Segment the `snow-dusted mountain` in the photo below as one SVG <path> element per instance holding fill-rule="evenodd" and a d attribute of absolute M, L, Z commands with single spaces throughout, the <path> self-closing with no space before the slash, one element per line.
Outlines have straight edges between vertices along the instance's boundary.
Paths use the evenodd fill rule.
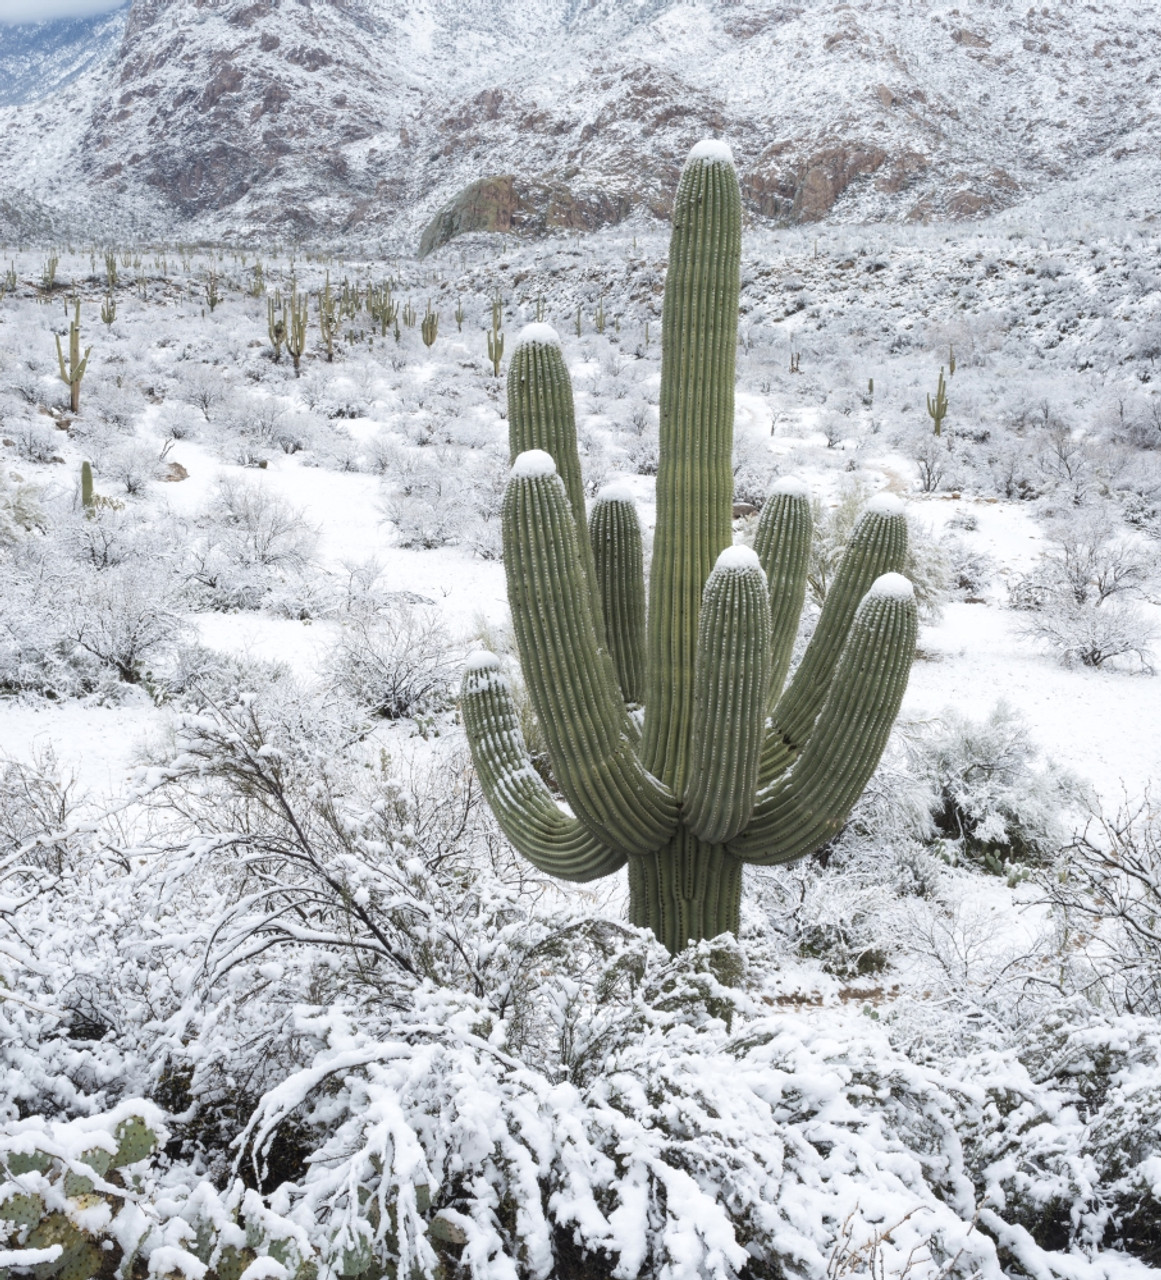
<path fill-rule="evenodd" d="M 1032 8 L 1009 2 L 942 7 L 914 0 L 845 4 L 726 0 L 134 0 L 127 12 L 94 24 L 90 63 L 48 23 L 0 43 L 0 77 L 10 104 L 0 109 L 0 237 L 50 218 L 53 227 L 116 235 L 150 231 L 216 235 L 262 231 L 307 238 L 353 234 L 413 247 L 438 213 L 426 244 L 471 227 L 592 228 L 638 213 L 664 214 L 687 145 L 708 133 L 732 142 L 752 215 L 775 221 L 966 218 L 1064 190 L 1063 208 L 1096 195 L 1119 214 L 1148 216 L 1161 189 L 1158 108 L 1161 20 L 1151 0 L 1098 0 L 1083 7 Z"/>

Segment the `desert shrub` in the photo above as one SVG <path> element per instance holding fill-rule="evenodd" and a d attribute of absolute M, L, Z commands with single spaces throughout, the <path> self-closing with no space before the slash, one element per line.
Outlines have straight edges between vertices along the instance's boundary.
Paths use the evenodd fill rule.
<path fill-rule="evenodd" d="M 1032 866 L 1046 864 L 1066 841 L 1065 815 L 1080 799 L 1078 782 L 1050 763 L 1037 766 L 1038 752 L 1024 723 L 1013 710 L 999 703 L 985 720 L 976 722 L 950 709 L 924 733 L 910 738 L 913 770 L 931 787 L 931 818 L 943 851 L 999 874 L 1013 864 Z"/>
<path fill-rule="evenodd" d="M 344 620 L 330 660 L 331 677 L 339 688 L 359 705 L 371 713 L 391 720 L 428 714 L 448 705 L 453 677 L 458 666 L 447 632 L 437 612 L 430 608 L 401 603 L 380 613 L 352 615 Z"/>
<path fill-rule="evenodd" d="M 290 598 L 298 601 L 303 577 L 312 564 L 319 533 L 299 511 L 273 491 L 259 483 L 226 476 L 219 481 L 215 497 L 194 526 L 194 536 L 188 541 L 184 570 L 195 598 L 214 609 L 255 609 L 279 593 L 289 593 Z"/>
<path fill-rule="evenodd" d="M 1080 665 L 1092 668 L 1101 668 L 1120 659 L 1131 659 L 1137 668 L 1147 673 L 1152 673 L 1152 642 L 1156 634 L 1155 626 L 1138 610 L 1122 601 L 1114 601 L 1101 607 L 1050 597 L 1036 604 L 1036 610 L 1029 613 L 1020 627 L 1024 634 L 1044 644 L 1067 666 Z"/>

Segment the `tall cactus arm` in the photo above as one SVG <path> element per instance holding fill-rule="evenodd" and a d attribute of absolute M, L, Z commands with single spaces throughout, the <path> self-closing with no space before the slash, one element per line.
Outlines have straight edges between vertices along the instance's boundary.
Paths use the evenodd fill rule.
<path fill-rule="evenodd" d="M 624 707 L 614 683 L 611 663 L 598 651 L 589 590 L 577 544 L 575 521 L 552 458 L 546 452 L 531 450 L 517 457 L 503 502 L 504 561 L 515 636 L 531 700 L 544 731 L 554 773 L 576 817 L 601 843 L 626 854 L 645 854 L 657 849 L 670 838 L 677 824 L 677 805 L 671 793 L 643 768 L 623 731 Z"/>
<path fill-rule="evenodd" d="M 773 706 L 782 691 L 791 660 L 806 591 L 813 524 L 808 489 L 801 481 L 788 477 L 775 483 L 763 507 L 754 539 L 754 547 L 768 581 L 771 613 L 771 649 L 769 706 Z"/>
<path fill-rule="evenodd" d="M 701 609 L 695 683 L 691 781 L 683 816 L 686 824 L 704 843 L 719 844 L 731 839 L 748 824 L 753 808 L 765 725 L 770 669 L 770 607 L 766 578 L 756 553 L 748 547 L 731 546 L 721 553 L 705 587 Z"/>
<path fill-rule="evenodd" d="M 813 637 L 796 672 L 772 712 L 771 725 L 765 741 L 759 784 L 765 788 L 793 763 L 805 745 L 828 694 L 832 679 L 861 599 L 879 576 L 901 572 L 907 552 L 907 525 L 902 502 L 892 494 L 879 494 L 869 502 L 854 530 L 833 583 L 825 601 Z"/>
<path fill-rule="evenodd" d="M 510 462 L 525 451 L 542 450 L 552 457 L 563 482 L 576 525 L 580 551 L 593 598 L 594 616 L 599 646 L 605 647 L 605 627 L 587 527 L 583 480 L 577 445 L 574 402 L 570 379 L 556 329 L 545 323 L 532 323 L 520 330 L 507 375 Z"/>
<path fill-rule="evenodd" d="M 749 827 L 728 846 L 728 852 L 743 861 L 762 866 L 785 862 L 807 855 L 838 832 L 880 760 L 906 688 L 917 635 L 917 615 L 912 584 L 897 572 L 879 577 L 859 605 L 818 722 L 794 768 L 759 795 Z"/>
<path fill-rule="evenodd" d="M 682 172 L 676 200 L 664 298 L 660 400 L 660 458 L 657 485 L 657 516 L 647 622 L 648 679 L 642 755 L 645 766 L 683 797 L 690 769 L 694 671 L 702 590 L 718 555 L 732 540 L 732 447 L 739 280 L 741 207 L 738 183 L 728 146 L 712 141 L 695 145 Z"/>
<path fill-rule="evenodd" d="M 631 491 L 625 486 L 610 484 L 599 493 L 592 509 L 589 531 L 607 638 L 622 696 L 626 704 L 642 704 L 645 696 L 645 597 L 642 538 L 636 507 Z"/>
<path fill-rule="evenodd" d="M 475 766 L 490 807 L 514 848 L 543 872 L 580 883 L 611 874 L 625 864 L 625 856 L 603 846 L 574 818 L 569 817 L 558 808 L 547 786 L 533 768 L 519 726 L 518 715 L 496 656 L 482 651 L 469 657 L 462 688 L 461 708 Z"/>

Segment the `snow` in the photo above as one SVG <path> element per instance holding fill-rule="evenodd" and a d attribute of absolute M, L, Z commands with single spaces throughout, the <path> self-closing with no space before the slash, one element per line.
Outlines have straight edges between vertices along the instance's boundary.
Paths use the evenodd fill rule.
<path fill-rule="evenodd" d="M 465 661 L 465 671 L 475 673 L 500 670 L 500 659 L 492 652 L 480 648 L 470 653 Z"/>
<path fill-rule="evenodd" d="M 606 484 L 600 489 L 595 500 L 596 503 L 622 503 L 635 504 L 635 496 L 631 487 L 625 481 L 615 481 Z"/>
<path fill-rule="evenodd" d="M 512 478 L 529 479 L 556 475 L 556 465 L 551 455 L 543 450 L 534 449 L 524 451 L 516 457 L 511 469 Z"/>
<path fill-rule="evenodd" d="M 724 549 L 717 558 L 714 568 L 714 572 L 749 572 L 755 570 L 761 571 L 761 565 L 758 555 L 751 547 L 740 544 L 735 544 Z"/>
<path fill-rule="evenodd" d="M 694 145 L 688 154 L 687 163 L 702 161 L 709 163 L 724 163 L 732 166 L 734 162 L 732 150 L 724 140 L 718 139 L 705 139 Z"/>
<path fill-rule="evenodd" d="M 780 495 L 798 498 L 806 498 L 810 496 L 810 490 L 805 481 L 793 476 L 782 476 L 775 482 L 770 491 L 772 495 Z"/>
<path fill-rule="evenodd" d="M 868 596 L 909 600 L 914 598 L 914 587 L 910 580 L 900 573 L 887 573 L 876 578 L 867 592 Z"/>
<path fill-rule="evenodd" d="M 886 516 L 898 516 L 904 514 L 905 506 L 903 501 L 898 495 L 888 492 L 882 492 L 874 496 L 867 504 L 865 510 L 870 513 Z"/>
<path fill-rule="evenodd" d="M 524 326 L 517 335 L 516 346 L 517 350 L 526 345 L 535 345 L 560 347 L 560 338 L 556 329 L 547 323 L 539 322 L 533 322 Z"/>

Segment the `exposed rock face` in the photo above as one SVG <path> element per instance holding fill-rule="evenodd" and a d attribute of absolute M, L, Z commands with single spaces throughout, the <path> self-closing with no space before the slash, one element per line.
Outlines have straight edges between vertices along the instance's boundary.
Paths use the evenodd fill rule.
<path fill-rule="evenodd" d="M 64 97 L 0 107 L 0 186 L 14 207 L 33 199 L 59 219 L 87 217 L 120 233 L 149 230 L 211 236 L 267 232 L 304 238 L 354 233 L 428 250 L 469 229 L 523 232 L 601 227 L 635 213 L 666 217 L 683 155 L 700 136 L 725 136 L 733 146 L 750 215 L 780 223 L 914 217 L 975 217 L 1125 157 L 1159 156 L 1158 125 L 1143 89 L 1161 56 L 1160 24 L 1148 0 L 1096 0 L 1082 12 L 990 8 L 959 18 L 902 0 L 888 0 L 869 17 L 849 3 L 796 7 L 769 0 L 584 0 L 207 0 L 134 0 L 99 64 L 84 71 L 77 47 L 52 54 L 41 73 L 45 85 L 67 63 L 75 77 Z"/>
<path fill-rule="evenodd" d="M 461 191 L 433 218 L 421 235 L 418 252 L 422 258 L 460 234 L 476 231 L 503 232 L 520 231 L 539 235 L 554 230 L 592 230 L 622 221 L 633 205 L 629 196 L 598 192 L 578 196 L 562 183 L 518 180 L 513 174 L 480 180 Z"/>

